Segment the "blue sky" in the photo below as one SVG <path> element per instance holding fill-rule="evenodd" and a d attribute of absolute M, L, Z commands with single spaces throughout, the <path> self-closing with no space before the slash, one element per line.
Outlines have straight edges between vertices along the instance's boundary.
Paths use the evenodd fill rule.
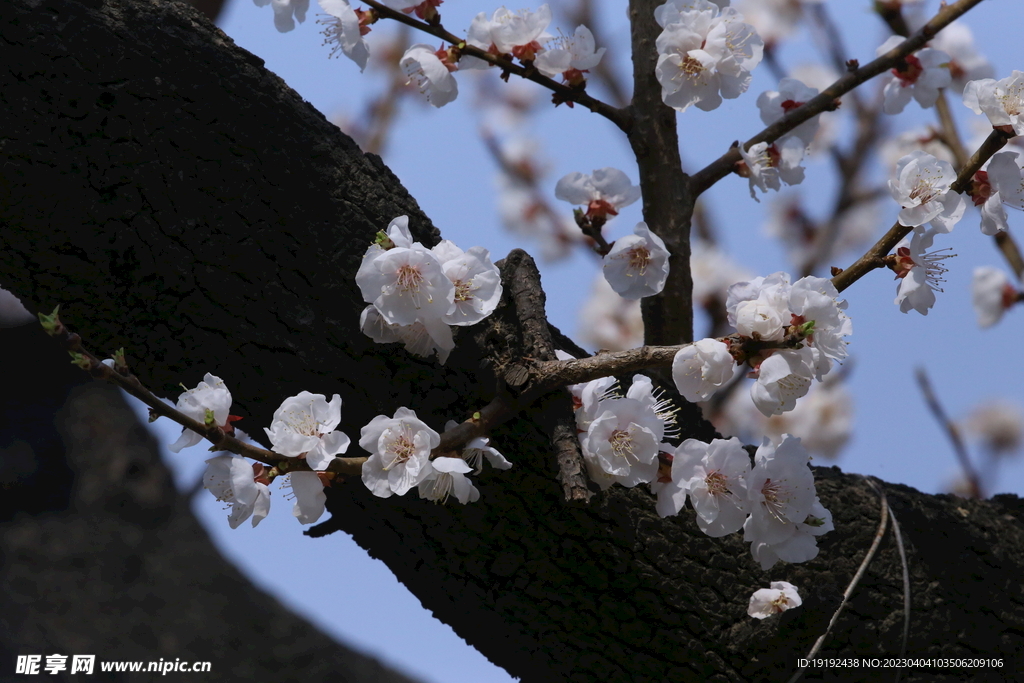
<path fill-rule="evenodd" d="M 912 377 L 915 366 L 926 366 L 949 415 L 959 419 L 986 398 L 1004 397 L 1024 404 L 1024 371 L 1014 352 L 1024 331 L 1024 311 L 1014 310 L 994 329 L 978 331 L 970 304 L 969 279 L 976 265 L 1003 265 L 990 240 L 979 234 L 977 212 L 972 209 L 943 244 L 959 254 L 951 262 L 944 293 L 927 317 L 901 314 L 892 301 L 896 289 L 891 276 L 879 270 L 846 291 L 855 331 L 849 348 L 856 363 L 849 380 L 855 399 L 855 436 L 837 464 L 845 470 L 869 474 L 931 492 L 942 492 L 958 473 L 953 453 L 925 407 Z M 273 513 L 256 529 L 229 530 L 222 507 L 207 494 L 198 495 L 196 508 L 223 551 L 257 582 L 337 637 L 429 682 L 486 683 L 512 680 L 426 612 L 381 562 L 371 559 L 342 533 L 317 542 L 303 537 L 286 501 L 275 491 Z M 408 99 L 385 160 L 445 235 L 464 248 L 482 244 L 498 259 L 515 246 L 536 252 L 536 245 L 502 231 L 495 206 L 496 169 L 477 134 L 480 118 L 471 77 L 459 73 L 461 96 L 440 111 Z M 327 116 L 359 112 L 363 98 L 379 89 L 370 70 L 364 75 L 348 59 L 329 60 L 315 21 L 318 7 L 292 33 L 280 34 L 273 27 L 270 7 L 258 8 L 249 0 L 232 0 L 221 22 L 222 29 L 243 47 L 265 59 L 266 65 Z M 625 140 L 609 123 L 581 108 L 546 108 L 533 120 L 531 134 L 541 142 L 552 193 L 556 179 L 567 173 L 615 165 L 636 181 L 637 173 Z M 708 206 L 720 230 L 720 240 L 739 263 L 760 276 L 790 268 L 783 249 L 761 231 L 771 196 L 757 203 L 749 198 L 746 181 L 730 175 L 708 193 Z M 711 113 L 689 110 L 679 119 L 683 157 L 692 171 L 720 155 L 734 140 L 748 138 L 762 127 L 754 103 L 759 92 L 775 88 L 776 82 L 761 65 L 747 94 Z M 1024 6 L 1017 0 L 989 0 L 966 16 L 999 79 L 1024 66 L 1018 31 L 1024 20 Z M 572 331 L 596 270 L 592 256 L 578 254 L 566 261 L 541 265 L 551 320 L 563 330 Z M 836 14 L 852 55 L 866 63 L 887 36 L 865 0 L 827 3 Z M 622 3 L 601 15 L 609 58 L 628 75 L 628 32 Z M 446 28 L 459 35 L 478 11 L 491 12 L 499 6 L 451 0 L 440 7 Z M 167 457 L 186 486 L 200 476 L 205 449 L 195 448 Z M 810 206 L 828 201 L 828 165 L 813 161 L 803 191 Z M 804 30 L 780 54 L 787 69 L 815 58 Z M 1018 460 L 1003 464 L 997 490 L 1024 493 L 1024 463 Z M 933 121 L 934 114 L 912 105 L 892 122 L 896 131 Z M 614 221 L 612 238 L 629 232 L 641 216 L 636 204 Z M 951 105 L 968 140 L 973 115 L 953 95 Z M 879 218 L 876 235 L 891 225 L 899 208 L 889 201 Z M 179 430 L 169 423 L 161 428 L 161 441 L 171 443 Z M 289 580 L 287 591 L 277 588 L 281 575 L 307 577 L 307 582 Z M 1011 213 L 1011 226 L 1020 238 L 1024 217 Z M 331 575 L 362 578 L 332 584 Z M 385 29 L 370 33 L 371 50 Z M 193 386 L 205 369 L 182 381 Z M 564 34 L 575 28 L 555 22 Z"/>

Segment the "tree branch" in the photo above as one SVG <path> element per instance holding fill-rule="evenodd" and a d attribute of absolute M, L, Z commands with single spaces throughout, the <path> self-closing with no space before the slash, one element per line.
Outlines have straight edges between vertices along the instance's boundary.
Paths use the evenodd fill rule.
<path fill-rule="evenodd" d="M 745 150 L 758 143 L 775 141 L 802 123 L 825 111 L 834 110 L 840 97 L 868 80 L 898 65 L 904 58 L 923 47 L 939 31 L 983 0 L 960 0 L 944 7 L 916 33 L 892 50 L 862 67 L 855 69 L 835 82 L 818 95 L 792 111 L 742 144 Z M 692 176 L 692 191 L 699 195 L 731 172 L 736 162 L 742 158 L 735 146 Z"/>
<path fill-rule="evenodd" d="M 655 71 L 658 57 L 655 44 L 660 28 L 654 18 L 654 9 L 662 3 L 658 0 L 631 0 L 629 8 L 633 65 L 634 93 L 631 108 L 633 124 L 627 134 L 638 165 L 643 201 L 643 215 L 648 227 L 664 241 L 670 253 L 668 278 L 662 294 L 641 299 L 646 344 L 677 344 L 693 340 L 692 276 L 690 270 L 690 226 L 696 197 L 682 168 L 675 110 L 663 103 Z"/>

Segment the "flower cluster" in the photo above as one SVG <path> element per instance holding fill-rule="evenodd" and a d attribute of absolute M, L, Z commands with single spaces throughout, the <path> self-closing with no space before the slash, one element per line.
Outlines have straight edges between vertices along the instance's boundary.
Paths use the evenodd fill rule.
<path fill-rule="evenodd" d="M 1010 77 L 998 81 L 988 78 L 968 82 L 964 89 L 963 98 L 964 104 L 977 114 L 985 114 L 994 128 L 1005 127 L 1017 135 L 1024 135 L 1024 72 L 1014 70 Z"/>
<path fill-rule="evenodd" d="M 420 497 L 441 503 L 453 496 L 462 504 L 479 500 L 479 492 L 465 475 L 475 468 L 478 475 L 481 471 L 484 457 L 495 469 L 509 469 L 512 465 L 496 450 L 492 448 L 486 438 L 476 438 L 467 445 L 460 457 L 444 456 L 431 459 L 431 453 L 440 443 L 440 435 L 418 418 L 413 410 L 401 406 L 392 417 L 380 414 L 361 430 L 360 446 L 372 454 L 362 466 L 362 481 L 375 496 L 385 498 L 395 495 L 403 495 L 416 486 Z M 456 423 L 448 422 L 447 430 L 454 428 Z"/>
<path fill-rule="evenodd" d="M 628 487 L 654 482 L 658 478 L 659 464 L 658 452 L 669 445 L 661 443 L 667 434 L 676 434 L 675 409 L 667 400 L 663 400 L 649 378 L 637 374 L 624 397 L 620 394 L 615 379 L 608 377 L 570 386 L 581 448 L 591 479 L 604 490 L 616 482 Z M 560 359 L 569 359 L 568 355 L 559 352 Z"/>
<path fill-rule="evenodd" d="M 781 272 L 730 286 L 726 306 L 729 322 L 738 332 L 726 342 L 715 339 L 704 339 L 683 348 L 676 354 L 672 368 L 673 378 L 680 393 L 690 401 L 704 401 L 733 376 L 736 361 L 749 363 L 756 381 L 751 387 L 751 399 L 763 415 L 769 416 L 792 410 L 798 399 L 806 394 L 813 379 L 821 380 L 835 361 L 840 362 L 847 357 L 845 337 L 852 333 L 852 322 L 845 313 L 846 304 L 830 280 L 811 276 L 802 278 L 791 285 L 788 274 Z"/>
<path fill-rule="evenodd" d="M 293 514 L 302 524 L 312 524 L 324 513 L 326 498 L 323 490 L 330 480 L 322 474 L 336 457 L 348 449 L 351 441 L 345 434 L 334 429 L 340 424 L 341 397 L 335 394 L 329 404 L 324 395 L 304 391 L 285 400 L 274 413 L 270 429 L 264 429 L 275 451 L 281 455 L 305 460 L 310 469 L 293 471 L 288 475 L 295 501 Z M 237 454 L 225 453 L 208 460 L 203 480 L 205 487 L 230 508 L 229 523 L 233 529 L 251 517 L 254 528 L 269 513 L 270 505 L 269 483 L 279 474 L 259 463 L 252 463 Z M 231 395 L 220 378 L 208 374 L 197 387 L 182 394 L 177 405 L 178 410 L 188 416 L 231 432 L 229 421 L 241 419 L 227 414 L 231 404 Z M 169 447 L 175 452 L 198 443 L 202 436 L 185 429 L 180 439 Z"/>
<path fill-rule="evenodd" d="M 763 619 L 801 605 L 802 600 L 795 586 L 785 581 L 771 582 L 769 589 L 759 589 L 752 594 L 748 607 L 748 615 L 758 619 Z"/>
<path fill-rule="evenodd" d="M 745 149 L 740 145 L 741 160 L 736 164 L 736 174 L 749 179 L 751 197 L 756 200 L 755 187 L 766 193 L 770 189 L 779 190 L 782 182 L 792 186 L 801 183 L 804 178 L 804 168 L 800 165 L 820 125 L 819 117 L 815 116 L 801 124 L 772 143 L 762 142 Z M 780 82 L 778 91 L 766 91 L 759 96 L 757 103 L 762 121 L 767 125 L 774 123 L 818 94 L 817 89 L 807 87 L 799 80 L 792 78 L 783 78 Z"/>
<path fill-rule="evenodd" d="M 489 19 L 484 12 L 476 16 L 467 32 L 465 43 L 491 55 L 518 60 L 525 66 L 531 66 L 550 78 L 560 77 L 571 87 L 585 88 L 585 73 L 599 64 L 606 48 L 597 49 L 593 34 L 586 26 L 580 25 L 571 36 L 553 36 L 545 32 L 552 16 L 548 5 L 543 5 L 535 12 L 524 10 L 513 12 L 503 7 L 495 11 Z M 407 76 L 414 82 L 433 106 L 440 107 L 454 100 L 459 92 L 452 71 L 482 69 L 492 66 L 488 61 L 471 55 L 464 55 L 458 47 L 434 49 L 428 45 L 418 44 L 407 49 L 400 63 Z M 349 17 L 345 34 L 329 35 L 328 40 L 337 40 L 343 51 L 361 65 L 365 64 L 364 47 L 346 48 L 356 44 L 365 30 L 365 23 L 355 26 Z M 328 2 L 344 2 L 344 0 L 324 0 Z M 438 0 L 427 0 L 425 6 Z"/>
<path fill-rule="evenodd" d="M 669 464 L 652 488 L 658 497 L 657 510 L 664 517 L 678 514 L 688 498 L 696 514 L 698 527 L 706 534 L 717 538 L 742 530 L 755 559 L 765 571 L 781 560 L 794 563 L 812 560 L 818 553 L 816 537 L 833 530 L 831 514 L 817 497 L 807 451 L 801 446 L 799 438 L 785 434 L 777 447 L 766 438 L 755 454 L 753 467 L 747 453 L 738 439 L 714 439 L 709 444 L 690 438 L 660 457 Z"/>
<path fill-rule="evenodd" d="M 450 326 L 468 326 L 483 320 L 497 307 L 502 291 L 499 272 L 491 262 L 489 252 L 481 247 L 474 247 L 464 252 L 451 242 L 444 240 L 431 249 L 413 240 L 408 228 L 408 216 L 401 216 L 391 221 L 386 232 L 379 233 L 376 241 L 367 249 L 356 275 L 356 282 L 368 306 L 361 314 L 360 326 L 364 333 L 378 343 L 403 342 L 407 350 L 417 355 L 428 356 L 436 351 L 443 365 L 455 344 Z"/>
<path fill-rule="evenodd" d="M 751 72 L 762 60 L 764 44 L 751 25 L 743 23 L 743 15 L 730 6 L 722 7 L 707 0 L 671 0 L 655 9 L 655 19 L 663 29 L 655 42 L 659 55 L 655 74 L 662 87 L 662 99 L 667 105 L 683 112 L 692 105 L 707 112 L 716 109 L 724 98 L 733 99 L 745 92 L 750 84 Z"/>
<path fill-rule="evenodd" d="M 936 105 L 941 89 L 951 85 L 952 78 L 949 66 L 950 56 L 944 52 L 933 48 L 924 48 L 904 58 L 899 66 L 891 70 L 893 78 L 884 87 L 883 111 L 887 114 L 900 114 L 913 97 L 923 109 Z M 876 50 L 876 55 L 881 56 L 896 48 L 906 40 L 903 36 L 892 36 Z"/>
<path fill-rule="evenodd" d="M 905 314 L 913 309 L 925 316 L 935 302 L 935 291 L 941 291 L 942 275 L 947 271 L 942 262 L 951 256 L 943 250 L 928 252 L 935 234 L 951 232 L 966 210 L 964 197 L 950 188 L 957 178 L 950 163 L 918 150 L 900 159 L 896 168 L 896 178 L 889 181 L 890 192 L 902 208 L 898 216 L 900 225 L 914 228 L 912 235 L 898 244 L 896 254 L 889 257 L 888 265 L 900 281 L 895 302 Z M 927 223 L 930 229 L 923 227 Z"/>

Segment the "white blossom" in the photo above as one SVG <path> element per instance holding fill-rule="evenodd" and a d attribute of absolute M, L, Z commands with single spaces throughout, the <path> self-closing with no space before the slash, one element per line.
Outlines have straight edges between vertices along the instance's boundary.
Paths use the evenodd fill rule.
<path fill-rule="evenodd" d="M 900 224 L 909 227 L 917 227 L 929 222 L 937 232 L 949 233 L 967 208 L 963 197 L 950 189 L 957 176 L 951 165 L 921 151 L 915 151 L 901 159 L 897 165 L 896 178 L 889 181 L 890 193 L 903 209 L 899 213 L 898 219 Z"/>
<path fill-rule="evenodd" d="M 393 419 L 381 414 L 361 429 L 359 446 L 372 454 L 362 466 L 362 480 L 375 496 L 386 498 L 394 494 L 403 495 L 433 474 L 430 458 L 430 452 L 440 444 L 440 435 L 416 417 L 415 412 L 402 406 L 396 410 Z"/>
<path fill-rule="evenodd" d="M 525 61 L 532 60 L 541 49 L 540 41 L 546 38 L 545 30 L 552 19 L 549 6 L 544 4 L 535 13 L 525 9 L 514 13 L 503 7 L 495 10 L 490 23 L 490 33 L 491 41 L 499 53 L 511 54 L 518 59 Z"/>
<path fill-rule="evenodd" d="M 746 282 L 739 282 L 730 286 L 727 292 L 726 307 L 729 323 L 745 336 L 752 336 L 755 332 L 763 339 L 777 340 L 781 338 L 783 333 L 779 326 L 787 324 L 791 316 L 788 306 L 789 293 L 791 288 L 789 275 L 784 272 L 777 272 L 765 277 L 758 277 Z M 755 303 L 760 301 L 762 306 L 754 308 L 743 305 L 751 302 Z"/>
<path fill-rule="evenodd" d="M 968 25 L 960 21 L 955 21 L 944 28 L 930 43 L 932 47 L 946 53 L 949 57 L 949 68 L 952 79 L 950 87 L 958 93 L 962 93 L 968 81 L 979 80 L 993 77 L 995 72 L 990 62 L 979 54 L 975 47 L 973 34 Z"/>
<path fill-rule="evenodd" d="M 723 98 L 736 98 L 748 88 L 753 68 L 759 64 L 763 55 L 763 42 L 751 26 L 743 22 L 743 16 L 732 7 L 722 8 L 705 0 L 670 0 L 655 10 L 655 18 L 663 29 L 655 42 L 659 55 L 656 70 L 657 78 L 662 87 L 662 98 L 666 104 L 683 112 L 692 105 L 709 112 L 719 106 Z"/>
<path fill-rule="evenodd" d="M 735 361 L 731 355 L 727 344 L 716 339 L 703 339 L 680 349 L 674 357 L 672 367 L 672 377 L 677 389 L 681 395 L 689 401 L 694 402 L 707 400 L 715 391 L 732 378 L 735 368 Z"/>
<path fill-rule="evenodd" d="M 777 448 L 766 438 L 755 454 L 755 464 L 747 479 L 747 488 L 751 507 L 749 516 L 744 524 L 744 541 L 751 543 L 751 553 L 766 571 L 780 559 L 789 562 L 804 562 L 817 555 L 815 537 L 833 529 L 831 515 L 820 503 L 815 492 L 813 476 L 808 466 L 809 457 L 798 438 L 785 435 Z"/>
<path fill-rule="evenodd" d="M 432 461 L 433 472 L 429 478 L 421 482 L 418 487 L 420 498 L 444 504 L 450 496 L 454 496 L 462 505 L 479 500 L 480 493 L 465 475 L 472 470 L 463 458 L 439 457 Z"/>
<path fill-rule="evenodd" d="M 534 66 L 542 73 L 552 78 L 562 75 L 569 84 L 578 83 L 583 80 L 582 73 L 597 66 L 606 50 L 604 47 L 596 49 L 595 39 L 590 29 L 583 25 L 579 25 L 572 36 L 560 36 L 545 43 L 544 50 L 535 59 Z"/>
<path fill-rule="evenodd" d="M 624 172 L 611 167 L 605 167 L 594 171 L 592 175 L 575 172 L 566 175 L 557 182 L 555 192 L 556 198 L 577 205 L 587 206 L 587 216 L 600 216 L 617 215 L 618 210 L 635 202 L 641 197 L 641 191 L 638 186 L 634 186 Z"/>
<path fill-rule="evenodd" d="M 477 437 L 468 442 L 462 451 L 462 457 L 474 470 L 478 475 L 482 472 L 484 458 L 494 469 L 505 470 L 510 469 L 512 465 L 501 453 L 491 446 L 488 437 Z M 459 425 L 456 421 L 450 420 L 445 424 L 445 433 Z"/>
<path fill-rule="evenodd" d="M 714 439 L 709 444 L 692 439 L 685 440 L 675 451 L 672 463 L 672 479 L 687 482 L 686 486 L 692 506 L 697 514 L 698 527 L 710 537 L 721 537 L 735 532 L 742 528 L 750 508 L 746 481 L 751 468 L 749 456 L 738 439 L 733 438 L 728 440 Z"/>
<path fill-rule="evenodd" d="M 280 32 L 289 32 L 295 28 L 295 20 L 303 24 L 309 5 L 309 0 L 253 0 L 256 6 L 261 7 L 271 4 L 274 14 L 274 26 Z"/>
<path fill-rule="evenodd" d="M 450 72 L 456 68 L 447 59 L 447 53 L 443 50 L 435 50 L 426 44 L 414 44 L 407 49 L 400 61 L 400 65 L 407 77 L 416 84 L 420 92 L 424 94 L 431 105 L 438 108 L 455 100 L 458 94 L 457 82 Z"/>
<path fill-rule="evenodd" d="M 648 229 L 646 223 L 640 221 L 634 229 L 634 234 L 618 239 L 603 259 L 603 273 L 611 287 L 621 296 L 628 299 L 637 299 L 658 294 L 662 291 L 666 283 L 669 270 L 669 253 L 662 239 Z"/>
<path fill-rule="evenodd" d="M 349 436 L 334 430 L 341 422 L 340 412 L 342 401 L 338 394 L 334 394 L 329 404 L 324 395 L 303 391 L 295 396 L 285 399 L 274 414 L 271 427 L 265 430 L 276 452 L 289 457 L 304 456 L 312 470 L 324 470 L 337 455 L 346 451 L 350 444 Z"/>
<path fill-rule="evenodd" d="M 810 513 L 804 522 L 797 523 L 793 532 L 786 540 L 776 543 L 769 543 L 762 540 L 751 541 L 751 555 L 761 566 L 765 572 L 780 560 L 791 563 L 805 562 L 814 559 L 818 553 L 816 537 L 834 530 L 831 512 L 822 506 L 817 497 Z"/>
<path fill-rule="evenodd" d="M 406 350 L 416 355 L 429 358 L 436 352 L 439 361 L 443 366 L 454 347 L 454 342 L 450 327 L 440 320 L 430 319 L 415 322 L 410 325 L 394 325 L 389 323 L 374 306 L 370 305 L 363 310 L 360 319 L 360 329 L 376 343 L 403 342 Z"/>
<path fill-rule="evenodd" d="M 270 493 L 266 484 L 255 482 L 255 469 L 262 469 L 261 465 L 254 465 L 240 456 L 233 454 L 223 454 L 205 461 L 208 465 L 203 477 L 204 487 L 212 492 L 217 500 L 228 504 L 231 510 L 228 520 L 232 529 L 236 528 L 247 519 L 252 517 L 252 526 L 256 527 L 269 513 L 270 505 Z"/>
<path fill-rule="evenodd" d="M 807 276 L 794 283 L 789 294 L 789 307 L 793 317 L 789 323 L 795 325 L 810 322 L 814 323 L 807 339 L 808 344 L 829 359 L 840 362 L 848 356 L 847 343 L 844 338 L 852 333 L 852 322 L 845 312 L 847 301 L 839 299 L 839 292 L 829 279 L 812 276 Z"/>
<path fill-rule="evenodd" d="M 900 114 L 912 98 L 916 100 L 922 108 L 929 108 L 935 105 L 941 89 L 951 85 L 951 76 L 949 66 L 950 56 L 943 52 L 932 48 L 924 48 L 913 54 L 906 56 L 903 60 L 902 67 L 892 69 L 893 78 L 884 87 L 883 111 L 887 114 Z M 876 50 L 876 55 L 880 56 L 892 50 L 905 41 L 903 36 L 892 36 Z"/>
<path fill-rule="evenodd" d="M 360 72 L 365 69 L 369 55 L 369 47 L 363 37 L 363 28 L 360 24 L 359 17 L 346 0 L 318 0 L 322 9 L 329 14 L 331 18 L 318 22 L 324 25 L 325 43 L 336 43 L 329 56 L 333 56 L 340 50 L 360 67 Z"/>
<path fill-rule="evenodd" d="M 797 400 L 807 394 L 816 371 L 814 354 L 812 348 L 806 347 L 800 349 L 791 350 L 787 349 L 778 350 L 759 364 L 755 371 L 757 375 L 756 382 L 751 385 L 750 394 L 755 405 L 763 415 L 770 416 L 793 410 Z"/>
<path fill-rule="evenodd" d="M 1023 160 L 1019 152 L 1007 151 L 994 154 L 983 170 L 977 172 L 972 180 L 971 195 L 975 204 L 981 209 L 981 230 L 983 234 L 994 235 L 1009 228 L 1007 215 L 1003 205 L 1007 204 L 1018 209 L 1024 209 L 1024 180 L 1020 164 Z"/>
<path fill-rule="evenodd" d="M 231 393 L 220 378 L 206 372 L 203 380 L 193 389 L 186 391 L 179 396 L 176 407 L 179 412 L 201 423 L 206 423 L 206 411 L 212 411 L 214 423 L 228 433 L 233 432 L 229 422 L 229 412 L 232 402 Z M 194 431 L 183 428 L 181 435 L 174 443 L 168 446 L 169 450 L 176 453 L 201 441 L 203 437 Z"/>
<path fill-rule="evenodd" d="M 388 323 L 400 325 L 409 325 L 417 321 L 440 320 L 452 311 L 454 306 L 455 286 L 445 274 L 436 256 L 420 243 L 414 243 L 411 248 L 395 247 L 376 257 L 364 273 L 357 273 L 357 283 L 366 301 L 374 305 Z"/>
<path fill-rule="evenodd" d="M 769 589 L 759 589 L 752 594 L 748 608 L 748 615 L 758 619 L 763 619 L 801 605 L 802 600 L 795 586 L 785 581 L 771 582 Z"/>
<path fill-rule="evenodd" d="M 293 514 L 301 524 L 311 524 L 317 521 L 325 511 L 326 496 L 324 492 L 324 485 L 317 472 L 295 471 L 288 475 L 291 488 L 295 501 L 293 508 Z"/>
<path fill-rule="evenodd" d="M 997 81 L 990 78 L 972 81 L 965 86 L 963 97 L 964 104 L 978 114 L 985 113 L 993 127 L 1009 126 L 1016 135 L 1024 135 L 1024 72 L 1014 70 L 1010 77 Z"/>
<path fill-rule="evenodd" d="M 897 246 L 894 270 L 900 282 L 894 303 L 900 306 L 900 311 L 906 313 L 913 309 L 925 316 L 936 301 L 935 291 L 943 291 L 940 285 L 945 281 L 943 276 L 947 270 L 941 263 L 952 255 L 944 253 L 947 249 L 930 252 L 924 251 L 932 246 L 934 231 L 915 231 L 909 241 L 905 238 Z"/>
<path fill-rule="evenodd" d="M 795 78 L 783 78 L 779 83 L 779 91 L 766 91 L 759 96 L 757 102 L 762 122 L 766 125 L 770 125 L 784 117 L 787 113 L 801 106 L 809 100 L 818 95 L 818 89 L 808 87 Z M 815 116 L 801 124 L 789 132 L 786 137 L 793 136 L 801 140 L 805 147 L 810 145 L 816 134 L 819 126 L 819 117 Z"/>
<path fill-rule="evenodd" d="M 973 273 L 972 284 L 972 304 L 976 314 L 979 326 L 983 328 L 991 327 L 1000 321 L 1006 310 L 1016 303 L 1018 299 L 1018 292 L 1011 282 L 1008 276 L 1000 269 L 989 266 L 983 266 L 975 269 Z"/>
<path fill-rule="evenodd" d="M 652 407 L 632 398 L 612 398 L 600 402 L 601 413 L 592 421 L 584 438 L 586 450 L 592 453 L 601 469 L 625 486 L 634 486 L 639 483 L 653 481 L 657 475 L 658 465 L 657 456 L 665 426 Z"/>
<path fill-rule="evenodd" d="M 491 261 L 489 251 L 482 247 L 472 247 L 467 251 L 462 250 L 449 240 L 443 240 L 430 251 L 438 258 L 444 273 L 455 287 L 454 298 L 454 309 L 442 318 L 445 323 L 457 326 L 466 326 L 475 324 L 490 315 L 498 305 L 502 294 L 502 288 L 499 270 Z"/>
<path fill-rule="evenodd" d="M 758 201 L 755 191 L 755 187 L 766 193 L 769 189 L 780 190 L 782 181 L 789 185 L 795 185 L 803 182 L 805 169 L 801 166 L 806 150 L 806 143 L 798 137 L 788 136 L 775 143 L 771 144 L 763 142 L 752 145 L 748 151 L 742 145 L 738 148 L 743 162 L 738 168 L 738 173 L 743 177 L 748 178 L 751 197 Z"/>

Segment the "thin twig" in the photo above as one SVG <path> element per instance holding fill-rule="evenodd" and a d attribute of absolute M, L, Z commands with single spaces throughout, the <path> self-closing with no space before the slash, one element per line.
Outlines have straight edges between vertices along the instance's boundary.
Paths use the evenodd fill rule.
<path fill-rule="evenodd" d="M 961 139 L 946 96 L 945 89 L 939 91 L 939 95 L 936 104 L 936 112 L 941 128 L 941 139 L 952 152 L 956 163 L 957 171 L 969 163 L 969 157 Z"/>
<path fill-rule="evenodd" d="M 85 348 L 79 335 L 71 332 L 57 319 L 57 329 L 47 332 L 59 340 L 70 353 L 79 355 L 82 361 L 73 361 L 89 373 L 93 378 L 111 382 L 149 406 L 151 416 L 167 417 L 185 428 L 195 432 L 213 444 L 211 451 L 228 451 L 274 467 L 282 474 L 294 471 L 312 470 L 303 458 L 285 456 L 244 442 L 226 433 L 220 426 L 210 425 L 194 420 L 158 398 L 133 374 L 120 371 L 103 362 Z M 351 458 L 334 458 L 328 471 L 341 475 L 358 476 L 361 472 L 362 463 L 368 458 L 355 457 Z"/>
<path fill-rule="evenodd" d="M 904 604 L 904 623 L 900 654 L 901 659 L 906 654 L 909 636 L 911 609 L 911 588 L 907 558 L 905 549 L 898 521 L 889 505 L 889 513 L 892 519 L 893 531 L 901 561 L 902 569 Z M 897 668 L 895 683 L 899 683 L 903 669 Z"/>
<path fill-rule="evenodd" d="M 773 142 L 792 130 L 802 123 L 825 111 L 835 110 L 838 105 L 838 98 L 870 79 L 895 67 L 908 56 L 921 48 L 940 30 L 983 0 L 960 0 L 944 7 L 915 34 L 893 49 L 864 66 L 853 69 L 819 94 L 743 143 L 744 150 L 761 142 Z M 733 148 L 692 176 L 692 190 L 699 195 L 730 173 L 741 157 L 737 146 Z"/>
<path fill-rule="evenodd" d="M 841 292 L 870 271 L 884 266 L 884 257 L 905 237 L 912 231 L 912 227 L 903 226 L 897 221 L 883 237 L 852 265 L 831 278 L 833 285 Z M 956 180 L 949 190 L 963 194 L 969 189 L 973 176 L 989 158 L 1002 148 L 1013 134 L 999 129 L 994 129 L 964 167 L 959 172 Z"/>
<path fill-rule="evenodd" d="M 876 553 L 885 534 L 888 521 L 888 507 L 887 499 L 883 490 L 873 486 L 881 499 L 881 519 L 873 541 L 859 568 L 844 592 L 842 601 L 833 615 L 824 633 L 818 638 L 805 658 L 805 661 L 813 660 L 840 616 L 855 588 L 863 576 Z M 787 683 L 796 683 L 801 677 L 807 666 L 800 666 Z"/>
<path fill-rule="evenodd" d="M 366 4 L 372 7 L 380 17 L 394 20 L 438 38 L 457 47 L 462 54 L 478 58 L 500 68 L 503 73 L 509 73 L 534 82 L 552 91 L 559 102 L 577 103 L 608 119 L 627 134 L 631 125 L 631 118 L 627 110 L 619 109 L 590 96 L 584 90 L 570 87 L 545 76 L 531 66 L 526 67 L 515 64 L 511 59 L 505 56 L 496 56 L 486 51 L 468 44 L 462 39 L 450 33 L 441 26 L 417 20 L 401 12 L 390 8 L 374 0 L 365 0 Z"/>
<path fill-rule="evenodd" d="M 965 444 L 956 425 L 948 418 L 936 395 L 924 367 L 917 367 L 916 372 L 916 378 L 927 405 L 947 435 L 952 445 L 968 483 L 971 496 L 975 498 L 982 498 L 982 490 L 979 476 L 971 461 Z"/>

